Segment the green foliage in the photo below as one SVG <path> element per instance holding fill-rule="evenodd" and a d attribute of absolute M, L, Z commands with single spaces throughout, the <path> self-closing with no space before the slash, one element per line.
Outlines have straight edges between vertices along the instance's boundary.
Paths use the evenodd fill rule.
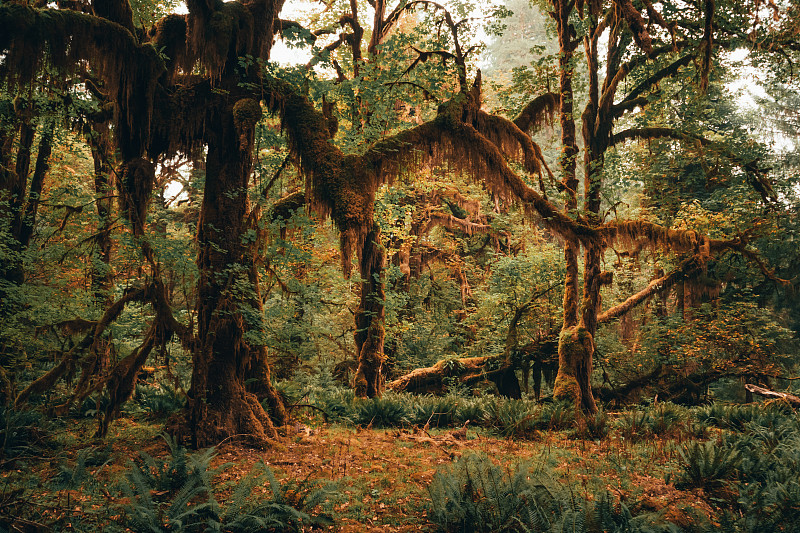
<path fill-rule="evenodd" d="M 572 428 L 575 424 L 575 407 L 571 402 L 557 401 L 544 403 L 537 418 L 536 424 L 538 428 L 558 431 Z"/>
<path fill-rule="evenodd" d="M 527 463 L 508 470 L 495 465 L 485 456 L 467 455 L 437 470 L 428 489 L 430 499 L 428 517 L 441 531 L 465 533 L 498 532 L 508 533 L 561 531 L 582 532 L 635 532 L 678 531 L 674 526 L 661 520 L 658 515 L 647 514 L 635 517 L 622 502 L 618 502 L 608 493 L 599 493 L 590 501 L 577 496 L 570 487 L 562 485 L 543 472 L 533 470 Z"/>
<path fill-rule="evenodd" d="M 684 446 L 680 450 L 681 464 L 684 470 L 675 486 L 690 488 L 703 488 L 708 490 L 719 488 L 725 481 L 729 480 L 735 476 L 740 463 L 740 458 L 738 453 L 735 449 L 719 447 L 714 441 L 699 442 L 695 441 Z"/>
<path fill-rule="evenodd" d="M 178 411 L 184 407 L 186 402 L 186 398 L 184 394 L 176 390 L 170 386 L 150 386 L 141 384 L 136 387 L 134 395 L 134 399 L 146 412 L 155 417 L 164 417 Z"/>
<path fill-rule="evenodd" d="M 128 529 L 136 533 L 178 531 L 201 531 L 206 522 L 213 516 L 215 504 L 211 488 L 211 479 L 216 473 L 210 466 L 215 452 L 211 448 L 191 455 L 167 435 L 163 435 L 170 452 L 166 458 L 158 459 L 140 450 L 140 461 L 131 461 L 119 488 L 128 501 L 122 508 L 124 519 L 120 531 Z"/>
<path fill-rule="evenodd" d="M 617 419 L 615 424 L 621 435 L 627 439 L 634 442 L 652 436 L 651 429 L 651 416 L 647 411 L 638 408 L 634 408 L 625 412 Z"/>
<path fill-rule="evenodd" d="M 528 438 L 532 436 L 535 428 L 539 409 L 533 402 L 518 400 L 509 400 L 499 399 L 490 404 L 484 419 L 491 429 L 504 438 Z"/>
<path fill-rule="evenodd" d="M 319 408 L 326 414 L 328 421 L 333 422 L 347 422 L 352 420 L 355 398 L 354 391 L 350 388 L 339 388 L 325 389 L 317 391 L 312 391 L 310 399 L 313 405 Z"/>
<path fill-rule="evenodd" d="M 271 468 L 260 461 L 249 475 L 238 483 L 230 499 L 220 511 L 218 521 L 210 519 L 208 531 L 221 531 L 233 533 L 258 532 L 299 532 L 334 525 L 333 521 L 329 514 L 317 511 L 337 494 L 332 483 L 306 479 L 300 482 L 290 479 L 282 483 L 277 480 Z M 268 485 L 271 493 L 270 499 L 252 499 L 254 489 Z"/>
<path fill-rule="evenodd" d="M 89 468 L 105 466 L 111 460 L 111 447 L 107 446 L 103 448 L 86 448 L 78 452 L 74 465 L 64 462 L 60 463 L 58 467 L 58 472 L 52 480 L 52 487 L 57 490 L 62 490 L 66 489 L 75 490 L 87 485 L 94 487 L 99 483 L 95 475 L 89 471 Z"/>
<path fill-rule="evenodd" d="M 208 469 L 214 456 L 214 449 L 209 449 L 191 454 L 172 437 L 166 433 L 161 435 L 168 447 L 169 453 L 165 458 L 156 458 L 143 451 L 139 451 L 140 459 L 136 461 L 132 461 L 126 474 L 127 483 L 122 484 L 130 489 L 143 485 L 150 486 L 151 490 L 166 495 L 173 495 L 188 485 L 199 486 L 207 482 L 215 473 Z"/>
<path fill-rule="evenodd" d="M 669 402 L 660 402 L 651 406 L 633 408 L 623 413 L 616 423 L 621 434 L 626 438 L 635 442 L 643 439 L 655 437 L 665 438 L 676 437 L 683 433 L 693 434 L 695 430 L 691 428 L 688 410 Z"/>
<path fill-rule="evenodd" d="M 115 524 L 108 530 L 155 533 L 160 532 L 214 533 L 256 533 L 301 532 L 311 528 L 334 525 L 329 515 L 318 511 L 336 492 L 331 484 L 307 479 L 299 482 L 291 479 L 281 483 L 267 465 L 260 463 L 243 479 L 238 483 L 227 503 L 223 505 L 218 502 L 214 494 L 212 480 L 227 464 L 212 470 L 211 462 L 215 456 L 214 448 L 190 454 L 165 435 L 171 453 L 165 458 L 159 460 L 141 451 L 142 463 L 133 462 L 125 473 L 120 489 L 128 502 L 122 506 L 123 520 L 119 525 Z M 270 498 L 252 498 L 254 489 L 267 485 L 271 492 Z"/>
<path fill-rule="evenodd" d="M 16 410 L 10 407 L 0 407 L 0 441 L 3 458 L 12 458 L 24 455 L 35 455 L 40 442 L 44 436 L 44 418 L 40 412 L 29 410 Z"/>
<path fill-rule="evenodd" d="M 455 413 L 455 419 L 458 424 L 463 424 L 469 421 L 476 424 L 486 419 L 487 411 L 494 403 L 494 399 L 489 397 L 485 397 L 460 398 L 457 405 Z"/>
<path fill-rule="evenodd" d="M 585 435 L 589 438 L 596 440 L 600 440 L 605 438 L 608 436 L 610 429 L 610 419 L 608 413 L 603 408 L 599 408 L 594 414 L 584 417 L 585 431 Z"/>
<path fill-rule="evenodd" d="M 413 420 L 414 424 L 421 426 L 429 425 L 431 427 L 442 427 L 452 425 L 455 420 L 456 410 L 460 398 L 449 395 L 444 397 L 428 396 L 422 396 L 417 399 L 413 407 Z"/>
<path fill-rule="evenodd" d="M 380 428 L 398 427 L 409 423 L 410 412 L 405 398 L 387 393 L 384 397 L 356 401 L 352 421 L 358 425 Z"/>
<path fill-rule="evenodd" d="M 764 423 L 774 423 L 775 418 L 782 418 L 780 410 L 772 408 L 766 408 L 760 404 L 728 405 L 715 403 L 699 409 L 696 414 L 698 420 L 706 424 L 739 432 L 743 431 L 748 423 L 759 420 Z"/>

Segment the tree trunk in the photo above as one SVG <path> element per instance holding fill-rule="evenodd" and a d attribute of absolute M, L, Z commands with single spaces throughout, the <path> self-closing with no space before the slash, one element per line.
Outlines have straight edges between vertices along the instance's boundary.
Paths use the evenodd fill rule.
<path fill-rule="evenodd" d="M 594 350 L 594 343 L 592 335 L 581 325 L 562 329 L 559 339 L 558 353 L 559 357 L 559 368 L 554 387 L 554 398 L 561 400 L 568 401 L 588 412 L 593 414 L 597 409 L 590 385 L 590 380 Z"/>
<path fill-rule="evenodd" d="M 380 227 L 376 224 L 367 236 L 363 248 L 361 260 L 361 275 L 364 280 L 361 286 L 361 298 L 359 308 L 355 317 L 356 326 L 355 339 L 358 356 L 358 366 L 354 382 L 354 389 L 357 397 L 380 397 L 383 392 L 385 379 L 381 370 L 386 358 L 383 347 L 384 341 L 385 292 L 384 287 L 385 250 L 380 241 L 381 237 Z"/>
<path fill-rule="evenodd" d="M 249 276 L 252 266 L 252 254 L 243 240 L 249 205 L 247 191 L 251 167 L 254 127 L 261 115 L 260 105 L 253 100 L 243 99 L 232 105 L 219 106 L 208 127 L 208 151 L 206 169 L 205 191 L 198 230 L 198 264 L 200 276 L 198 292 L 198 345 L 195 349 L 189 404 L 188 428 L 193 446 L 200 447 L 215 445 L 228 438 L 240 436 L 251 444 L 263 445 L 276 436 L 275 428 L 255 395 L 246 390 L 245 384 L 252 359 L 258 355 L 245 338 L 245 333 L 259 331 L 261 326 L 259 310 Z"/>
<path fill-rule="evenodd" d="M 110 158 L 114 156 L 111 141 L 111 131 L 108 124 L 94 124 L 88 138 L 92 153 L 94 167 L 95 201 L 97 213 L 96 251 L 93 258 L 91 270 L 91 284 L 96 306 L 101 309 L 106 310 L 113 304 L 111 254 L 112 242 L 111 237 L 112 193 L 110 183 L 112 168 Z M 65 412 L 73 402 L 82 403 L 94 388 L 94 384 L 105 379 L 117 354 L 109 332 L 101 339 L 95 339 L 89 354 L 81 362 L 81 375 L 73 395 L 64 407 Z M 104 416 L 100 432 L 106 432 L 113 415 Z"/>

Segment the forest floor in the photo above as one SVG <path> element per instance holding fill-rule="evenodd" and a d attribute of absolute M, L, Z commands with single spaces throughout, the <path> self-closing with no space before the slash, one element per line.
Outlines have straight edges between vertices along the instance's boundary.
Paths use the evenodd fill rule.
<path fill-rule="evenodd" d="M 403 532 L 436 530 L 426 517 L 430 484 L 436 471 L 461 456 L 475 454 L 487 456 L 496 464 L 510 471 L 521 462 L 529 464 L 532 470 L 543 472 L 588 499 L 605 490 L 634 511 L 659 511 L 664 518 L 680 526 L 690 525 L 698 516 L 714 516 L 702 489 L 679 491 L 667 480 L 678 468 L 680 439 L 657 439 L 633 443 L 616 434 L 597 441 L 577 439 L 568 431 L 540 431 L 525 441 L 497 438 L 482 428 L 465 428 L 444 430 L 415 428 L 375 429 L 323 424 L 307 426 L 297 424 L 281 429 L 281 439 L 271 448 L 262 450 L 243 447 L 232 441 L 217 446 L 213 466 L 224 467 L 214 480 L 218 500 L 223 501 L 260 461 L 273 469 L 278 480 L 331 480 L 337 491 L 329 504 L 337 525 L 332 529 L 343 532 Z M 105 447 L 109 460 L 93 474 L 111 484 L 122 477 L 123 472 L 142 450 L 155 458 L 169 454 L 165 440 L 159 437 L 162 425 L 157 422 L 124 418 L 113 423 L 106 441 L 88 441 L 85 437 L 92 429 L 89 421 L 66 424 L 60 437 L 59 461 L 73 462 L 86 446 Z M 42 460 L 39 464 L 30 459 L 1 472 L 6 487 L 27 483 L 39 483 L 41 488 L 27 494 L 37 494 L 37 500 L 28 502 L 43 509 L 43 516 L 76 510 L 90 498 L 79 490 L 54 491 L 47 482 L 58 474 L 58 461 Z M 254 487 L 268 497 L 269 486 Z"/>

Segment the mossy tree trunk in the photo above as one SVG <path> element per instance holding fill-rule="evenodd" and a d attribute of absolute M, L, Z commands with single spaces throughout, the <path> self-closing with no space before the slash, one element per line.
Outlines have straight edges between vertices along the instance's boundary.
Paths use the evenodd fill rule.
<path fill-rule="evenodd" d="M 189 431 L 193 445 L 199 447 L 214 445 L 227 438 L 240 435 L 253 444 L 262 444 L 276 436 L 275 428 L 255 395 L 247 390 L 245 384 L 253 359 L 259 357 L 259 351 L 245 338 L 248 333 L 258 333 L 260 325 L 260 314 L 251 280 L 252 254 L 244 239 L 247 228 L 245 224 L 249 209 L 248 184 L 251 167 L 254 127 L 260 115 L 260 106 L 253 100 L 221 103 L 212 114 L 207 132 L 208 140 L 205 187 L 198 231 L 198 265 L 200 274 L 197 309 L 198 323 L 198 344 L 195 349 L 191 388 L 189 395 Z M 269 388 L 268 367 L 262 366 L 264 385 Z M 240 119 L 248 111 L 252 117 Z M 234 115 L 238 110 L 239 118 L 235 124 Z"/>
<path fill-rule="evenodd" d="M 376 223 L 367 237 L 363 248 L 360 267 L 362 279 L 360 305 L 355 317 L 356 326 L 355 339 L 358 356 L 358 365 L 354 382 L 355 396 L 372 398 L 381 396 L 384 389 L 385 377 L 381 371 L 386 358 L 383 350 L 385 331 L 384 327 L 385 309 L 385 291 L 384 287 L 385 249 L 381 243 L 381 231 Z"/>
<path fill-rule="evenodd" d="M 586 313 L 579 314 L 579 281 L 578 276 L 580 243 L 572 239 L 566 239 L 564 254 L 566 270 L 564 304 L 564 320 L 558 346 L 559 367 L 554 386 L 554 395 L 556 399 L 572 402 L 578 407 L 591 411 L 597 410 L 591 391 L 590 380 L 594 349 L 592 335 L 583 323 Z M 560 83 L 560 107 L 559 112 L 562 131 L 562 153 L 560 161 L 563 188 L 566 192 L 565 212 L 572 217 L 577 217 L 578 201 L 577 197 L 578 181 L 576 174 L 576 160 L 578 152 L 574 115 L 573 88 L 572 84 L 574 52 L 578 44 L 573 38 L 574 29 L 568 21 L 574 5 L 566 0 L 553 0 L 551 14 L 556 22 L 561 53 L 559 57 Z"/>

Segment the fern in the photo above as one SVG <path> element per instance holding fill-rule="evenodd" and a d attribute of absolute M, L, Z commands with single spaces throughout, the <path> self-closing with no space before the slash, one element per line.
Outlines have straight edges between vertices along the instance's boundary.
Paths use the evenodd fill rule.
<path fill-rule="evenodd" d="M 455 398 L 451 396 L 438 397 L 430 396 L 422 396 L 415 401 L 413 416 L 413 421 L 416 425 L 423 426 L 427 424 L 432 427 L 443 427 L 452 425 L 457 406 L 457 402 Z"/>
<path fill-rule="evenodd" d="M 740 463 L 739 453 L 734 449 L 721 447 L 710 441 L 702 443 L 696 441 L 681 448 L 680 453 L 683 470 L 682 475 L 676 486 L 680 487 L 714 489 L 722 485 L 725 481 L 735 476 Z"/>
<path fill-rule="evenodd" d="M 667 521 L 658 513 L 634 516 L 622 502 L 616 502 L 610 493 L 597 494 L 590 502 L 577 497 L 573 491 L 532 470 L 529 464 L 519 464 L 512 473 L 496 466 L 486 456 L 473 456 L 459 458 L 452 464 L 437 471 L 428 489 L 430 499 L 428 518 L 443 531 L 456 533 L 577 532 L 677 532 L 679 528 Z"/>
<path fill-rule="evenodd" d="M 486 412 L 484 419 L 492 428 L 497 434 L 505 438 L 523 438 L 530 437 L 535 429 L 538 409 L 532 402 L 528 402 L 521 400 L 498 400 L 491 404 Z"/>
<path fill-rule="evenodd" d="M 85 486 L 97 486 L 99 482 L 94 474 L 89 471 L 88 467 L 98 466 L 102 468 L 109 462 L 109 458 L 110 446 L 102 449 L 87 448 L 79 451 L 73 466 L 65 462 L 59 463 L 58 472 L 54 477 L 52 481 L 52 485 L 55 490 L 71 490 L 78 489 Z"/>
<path fill-rule="evenodd" d="M 392 395 L 388 394 L 383 397 L 364 400 L 356 404 L 352 421 L 358 425 L 369 426 L 377 428 L 385 428 L 401 426 L 409 422 L 409 412 L 407 408 L 405 399 Z"/>

